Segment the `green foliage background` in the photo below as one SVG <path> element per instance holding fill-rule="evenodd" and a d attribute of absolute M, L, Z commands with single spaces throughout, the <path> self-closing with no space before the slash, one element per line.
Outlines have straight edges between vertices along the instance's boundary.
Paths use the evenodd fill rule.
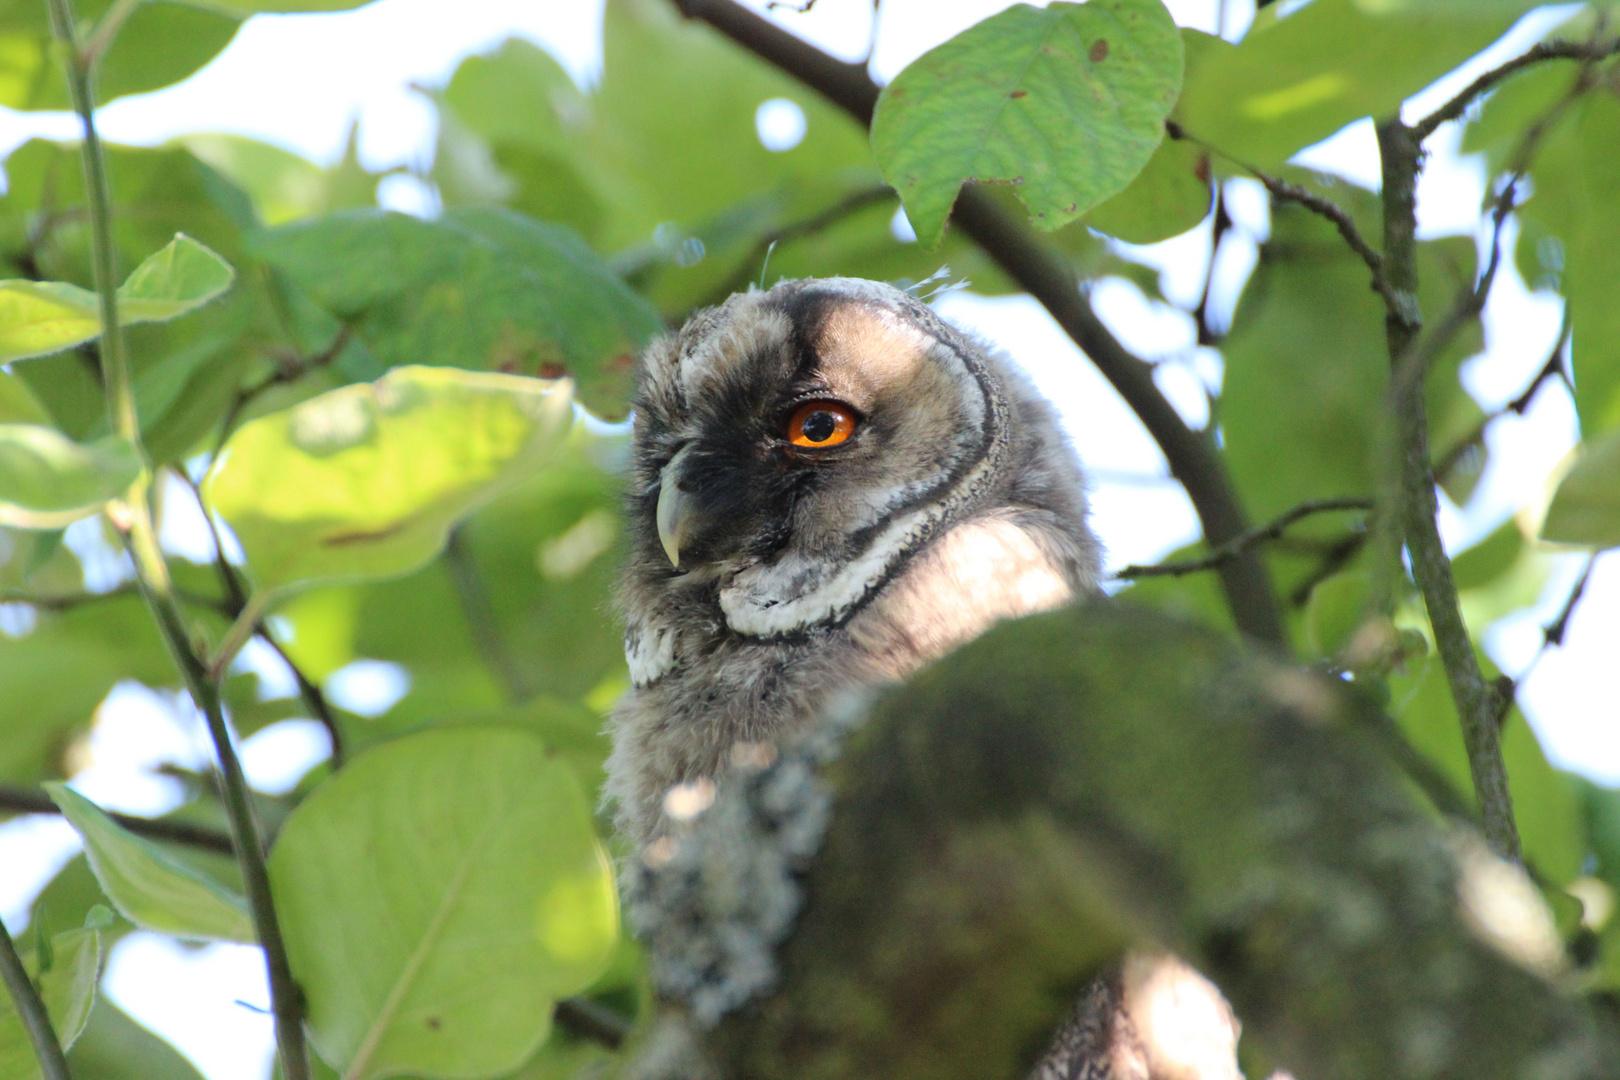
<path fill-rule="evenodd" d="M 1111 240 L 1158 242 L 1204 222 L 1220 183 L 1253 165 L 1336 201 L 1369 237 L 1379 233 L 1377 196 L 1284 164 L 1292 154 L 1362 117 L 1382 115 L 1499 37 L 1533 3 L 1327 0 L 1265 7 L 1239 45 L 1173 28 L 1158 0 L 1111 0 L 998 15 L 912 65 L 881 99 L 872 133 L 795 81 L 655 0 L 608 0 L 601 82 L 582 90 L 544 50 L 518 39 L 465 61 L 432 99 L 441 123 L 430 180 L 445 210 L 430 220 L 383 212 L 353 150 L 329 170 L 238 136 L 195 136 L 158 149 L 109 146 L 117 258 L 164 307 L 127 333 L 142 445 L 165 498 L 203 499 L 248 552 L 245 568 L 168 561 L 192 638 L 213 650 L 247 603 L 307 685 L 279 698 L 250 673 L 227 676 L 222 691 L 237 736 L 326 710 L 350 767 L 318 766 L 290 796 L 259 800 L 276 842 L 270 867 L 322 1067 L 367 1077 L 568 1077 L 615 1059 L 611 1051 L 549 1021 L 554 1001 L 579 994 L 635 1024 L 651 1015 L 642 959 L 621 934 L 606 859 L 616 843 L 597 808 L 607 708 L 628 683 L 609 596 L 621 542 L 622 430 L 579 418 L 622 419 L 633 353 L 663 328 L 753 282 L 768 251 L 771 277 L 838 274 L 917 283 L 946 266 L 984 295 L 1012 292 L 1013 282 L 956 229 L 932 246 L 895 239 L 896 187 L 928 241 L 964 180 L 1017 180 L 1018 205 L 1083 281 L 1122 274 L 1159 299 L 1157 280 Z M 60 529 L 116 500 L 144 464 L 109 428 L 100 375 L 91 281 L 91 236 L 77 146 L 34 140 L 10 154 L 0 206 L 0 346 L 0 602 L 27 606 L 29 629 L 0 639 L 0 780 L 14 793 L 69 777 L 98 705 L 122 679 L 170 691 L 181 682 L 131 585 L 93 594 Z M 1376 492 L 1387 369 L 1381 302 L 1330 222 L 1282 202 L 1224 340 L 1225 383 L 1210 412 L 1242 500 L 1257 522 L 1312 500 Z M 1547 515 L 1546 540 L 1601 549 L 1620 540 L 1620 65 L 1609 61 L 1529 67 L 1465 117 L 1465 147 L 1532 181 L 1515 253 L 1522 273 L 1568 299 L 1574 396 L 1587 446 Z M 80 1080 L 181 1080 L 194 1071 L 105 999 L 89 1008 L 96 958 L 134 924 L 189 939 L 248 937 L 238 871 L 221 855 L 134 837 L 81 798 L 52 789 L 90 847 L 44 891 L 24 943 L 50 997 Z M 1620 988 L 1620 929 L 1577 901 L 1620 886 L 1620 797 L 1551 768 L 1516 708 L 1503 720 L 1504 751 L 1526 855 L 1591 990 Z M 1363 521 L 1341 513 L 1310 519 L 1267 553 L 1298 654 L 1324 666 L 1344 661 L 1372 576 Z M 99 77 L 102 101 L 179 81 L 212 58 L 253 10 L 325 10 L 349 3 L 148 3 L 123 26 Z M 1437 662 L 1416 646 L 1356 674 L 1385 698 L 1407 738 L 1465 802 L 1473 797 L 1458 721 Z M 1455 563 L 1473 628 L 1533 602 L 1548 572 L 1547 544 L 1512 520 Z M 1465 500 L 1491 423 L 1457 378 L 1482 336 L 1472 319 L 1435 361 L 1426 392 L 1436 461 L 1470 460 L 1440 479 Z M 17 0 L 0 9 L 0 105 L 33 110 L 67 104 L 41 3 Z M 361 657 L 407 670 L 410 691 L 378 716 L 352 715 L 319 697 L 328 676 Z M 1454 237 L 1420 245 L 1421 306 L 1435 317 L 1476 277 L 1476 248 Z M 1132 585 L 1124 596 L 1230 625 L 1207 575 Z M 754 109 L 770 97 L 795 101 L 808 120 L 804 141 L 777 154 L 759 144 Z M 0 1080 L 35 1076 L 15 1017 L 0 1007 Z M 194 777 L 175 821 L 220 827 L 225 816 L 208 777 Z M 1588 3 L 1557 32 L 1573 41 L 1612 32 L 1613 4 Z M 1403 593 L 1397 623 L 1427 635 L 1422 609 Z M 1166 115 L 1193 138 L 1162 139 Z"/>

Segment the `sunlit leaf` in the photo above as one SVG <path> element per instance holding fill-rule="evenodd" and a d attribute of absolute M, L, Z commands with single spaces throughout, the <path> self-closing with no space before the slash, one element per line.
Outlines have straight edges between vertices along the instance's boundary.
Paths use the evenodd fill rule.
<path fill-rule="evenodd" d="M 0 362 L 57 352 L 98 336 L 102 325 L 96 294 L 69 283 L 0 280 Z M 220 257 L 190 237 L 178 234 L 168 246 L 144 260 L 118 290 L 120 323 L 127 324 L 170 320 L 216 297 L 229 288 L 235 274 Z"/>
<path fill-rule="evenodd" d="M 1278 19 L 1273 14 L 1282 4 L 1263 11 L 1240 45 L 1215 57 L 1188 80 L 1176 113 L 1189 132 L 1239 160 L 1262 168 L 1279 165 L 1294 152 L 1323 139 L 1357 118 L 1389 115 L 1404 100 L 1491 43 L 1511 25 L 1514 16 L 1497 12 L 1491 17 L 1459 19 L 1418 13 L 1379 17 L 1361 9 L 1354 0 L 1317 0 Z"/>
<path fill-rule="evenodd" d="M 588 986 L 612 955 L 618 924 L 612 869 L 594 835 L 588 807 L 571 773 L 532 736 L 510 729 L 457 728 L 414 735 L 370 749 L 317 789 L 286 821 L 270 860 L 272 885 L 295 976 L 308 997 L 310 1036 L 324 1059 L 355 1080 L 409 1073 L 426 1077 L 491 1078 L 514 1070 L 546 1039 L 554 1001 Z"/>
<path fill-rule="evenodd" d="M 899 191 L 919 240 L 930 248 L 938 243 L 961 184 L 968 181 L 1012 183 L 1034 222 L 1048 231 L 1066 225 L 1125 188 L 1147 164 L 1164 135 L 1163 125 L 1181 87 L 1183 52 L 1180 35 L 1160 0 L 1094 0 L 1084 5 L 1057 2 L 1042 10 L 1019 4 L 981 22 L 913 62 L 882 91 L 872 123 L 872 145 L 885 180 Z"/>
<path fill-rule="evenodd" d="M 104 103 L 121 96 L 155 90 L 186 78 L 219 53 L 233 38 L 245 13 L 163 0 L 152 0 L 135 8 L 99 65 L 96 87 L 98 101 Z M 66 109 L 72 106 L 63 75 L 61 57 L 53 42 L 45 3 L 8 3 L 0 20 L 0 104 L 17 110 Z M 94 25 L 114 0 L 86 0 L 75 5 L 75 14 L 85 25 Z"/>
<path fill-rule="evenodd" d="M 49 938 L 50 953 L 48 966 L 37 956 L 24 957 L 25 965 L 34 979 L 63 1049 L 71 1047 L 84 1029 L 94 1001 L 100 961 L 100 936 L 94 929 L 75 929 Z M 42 1074 L 31 1043 L 9 994 L 0 994 L 0 1076 L 10 1080 L 37 1080 Z"/>
<path fill-rule="evenodd" d="M 77 444 L 51 427 L 29 424 L 0 424 L 0 524 L 33 529 L 57 529 L 97 511 L 105 502 L 124 493 L 139 475 L 143 464 L 131 443 L 113 435 L 89 445 Z"/>
<path fill-rule="evenodd" d="M 1603 548 L 1620 545 L 1620 432 L 1613 432 L 1585 446 L 1580 456 L 1559 484 L 1543 523 L 1541 534 L 1543 539 L 1559 543 L 1588 544 Z"/>
<path fill-rule="evenodd" d="M 261 589 L 270 590 L 340 579 L 360 580 L 404 574 L 430 560 L 442 547 L 449 529 L 460 517 L 498 493 L 542 459 L 568 430 L 572 415 L 567 385 L 520 377 L 443 368 L 404 367 L 371 384 L 344 387 L 242 426 L 231 438 L 203 488 L 209 505 L 232 526 Z"/>
<path fill-rule="evenodd" d="M 173 319 L 224 293 L 234 281 L 234 271 L 221 257 L 189 236 L 178 234 L 168 245 L 143 261 L 118 290 L 119 322 L 134 323 Z"/>
<path fill-rule="evenodd" d="M 107 896 L 124 916 L 142 928 L 189 938 L 253 943 L 255 937 L 245 900 L 195 871 L 160 846 L 124 830 L 93 803 L 62 783 L 49 783 L 46 788 L 66 818 L 83 836 L 90 865 Z"/>

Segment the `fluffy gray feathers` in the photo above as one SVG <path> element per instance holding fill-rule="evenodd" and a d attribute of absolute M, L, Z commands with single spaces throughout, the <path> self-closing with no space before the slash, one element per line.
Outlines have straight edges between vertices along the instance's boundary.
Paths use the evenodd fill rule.
<path fill-rule="evenodd" d="M 818 715 L 836 695 L 898 679 L 1005 618 L 1056 606 L 1097 587 L 1098 549 L 1088 528 L 1080 468 L 1049 407 L 1018 373 L 908 294 L 875 282 L 838 278 L 799 281 L 734 296 L 648 348 L 639 365 L 629 511 L 631 551 L 621 591 L 633 688 L 617 705 L 606 792 L 622 829 L 639 844 L 649 843 L 706 799 L 704 785 L 735 760 L 757 759 Z M 792 444 L 785 432 L 796 407 L 821 400 L 843 404 L 856 419 L 852 436 L 825 448 Z"/>

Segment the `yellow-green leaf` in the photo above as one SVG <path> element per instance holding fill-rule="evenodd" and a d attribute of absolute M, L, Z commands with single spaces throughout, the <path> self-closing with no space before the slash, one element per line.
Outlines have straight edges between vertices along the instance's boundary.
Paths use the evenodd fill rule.
<path fill-rule="evenodd" d="M 0 524 L 33 529 L 56 529 L 96 512 L 105 502 L 122 494 L 139 475 L 143 465 L 133 445 L 118 436 L 109 436 L 88 445 L 77 443 L 53 428 L 35 424 L 0 424 Z"/>
<path fill-rule="evenodd" d="M 1604 548 L 1620 545 L 1620 431 L 1612 432 L 1585 446 L 1573 466 L 1560 482 L 1543 523 L 1541 534 L 1544 540 L 1562 543 L 1589 544 Z"/>
<path fill-rule="evenodd" d="M 181 937 L 251 943 L 256 939 L 244 899 L 205 877 L 152 842 L 127 832 L 90 801 L 60 782 L 44 785 L 66 818 L 84 837 L 89 864 L 106 895 L 126 918 L 143 928 Z"/>
<path fill-rule="evenodd" d="M 287 819 L 270 859 L 271 884 L 294 975 L 307 995 L 310 1036 L 321 1056 L 352 1080 L 400 1075 L 467 1078 L 503 1076 L 515 1069 L 546 1040 L 553 1003 L 590 985 L 613 955 L 618 919 L 612 870 L 594 832 L 586 800 L 567 766 L 551 757 L 539 739 L 512 728 L 453 728 L 408 736 L 369 750 L 313 792 Z"/>
<path fill-rule="evenodd" d="M 231 437 L 204 487 L 206 501 L 233 528 L 261 589 L 278 590 L 322 581 L 374 579 L 406 573 L 435 557 L 455 521 L 528 472 L 562 439 L 573 419 L 568 384 L 449 368 L 397 367 L 375 383 L 347 386 L 246 424 Z"/>
<path fill-rule="evenodd" d="M 39 956 L 24 957 L 24 962 L 35 981 L 63 1049 L 71 1047 L 85 1027 L 94 1001 L 100 961 L 100 936 L 95 929 L 78 929 L 54 935 L 49 940 L 49 963 L 42 963 Z M 38 1080 L 41 1072 L 28 1036 L 8 994 L 0 993 L 0 1076 L 7 1080 Z"/>

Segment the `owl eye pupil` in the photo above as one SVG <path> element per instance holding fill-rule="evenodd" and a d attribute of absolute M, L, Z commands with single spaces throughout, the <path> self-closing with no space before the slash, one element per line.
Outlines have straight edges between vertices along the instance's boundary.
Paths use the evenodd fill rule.
<path fill-rule="evenodd" d="M 837 419 L 832 413 L 825 411 L 816 411 L 804 420 L 801 430 L 806 440 L 815 443 L 825 442 L 837 432 Z"/>

